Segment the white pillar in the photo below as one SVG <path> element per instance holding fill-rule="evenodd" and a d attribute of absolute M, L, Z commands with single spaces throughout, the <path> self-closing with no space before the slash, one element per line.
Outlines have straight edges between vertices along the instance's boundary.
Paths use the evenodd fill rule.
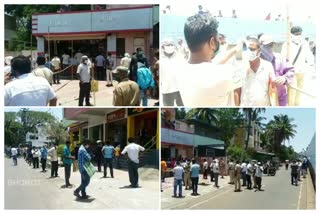
<path fill-rule="evenodd" d="M 45 50 L 44 46 L 45 42 L 44 37 L 36 37 L 37 41 L 37 54 L 39 55 L 43 55 L 45 54 Z"/>
<path fill-rule="evenodd" d="M 107 40 L 107 51 L 108 53 L 111 52 L 113 61 L 116 63 L 116 35 L 114 34 L 110 34 L 112 35 L 108 35 Z"/>

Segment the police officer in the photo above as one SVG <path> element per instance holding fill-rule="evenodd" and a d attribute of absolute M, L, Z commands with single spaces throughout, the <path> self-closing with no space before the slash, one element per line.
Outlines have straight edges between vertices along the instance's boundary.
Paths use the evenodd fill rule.
<path fill-rule="evenodd" d="M 234 176 L 235 190 L 235 192 L 240 192 L 241 190 L 241 181 L 240 183 L 241 177 L 241 170 L 240 161 L 236 161 Z"/>
<path fill-rule="evenodd" d="M 229 184 L 234 184 L 234 179 L 235 169 L 235 165 L 232 159 L 231 159 L 228 165 L 229 177 L 230 175 L 230 180 Z"/>
<path fill-rule="evenodd" d="M 191 174 L 190 176 L 191 166 L 189 158 L 186 163 L 185 165 L 184 163 L 184 178 L 185 190 L 187 190 L 191 188 Z"/>

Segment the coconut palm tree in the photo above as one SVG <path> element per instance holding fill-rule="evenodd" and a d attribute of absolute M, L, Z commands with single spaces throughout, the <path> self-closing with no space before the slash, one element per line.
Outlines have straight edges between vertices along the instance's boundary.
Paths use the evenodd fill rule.
<path fill-rule="evenodd" d="M 194 119 L 202 121 L 212 125 L 215 125 L 217 122 L 217 115 L 218 109 L 212 108 L 194 108 L 189 111 L 188 111 L 186 115 L 186 119 Z"/>
<path fill-rule="evenodd" d="M 273 120 L 272 120 L 267 124 L 266 131 L 270 138 L 271 142 L 273 142 L 273 147 L 275 154 L 279 154 L 281 145 L 283 143 L 287 140 L 288 141 L 295 136 L 296 132 L 296 129 L 297 125 L 293 124 L 294 119 L 290 118 L 286 115 L 281 114 L 279 115 L 274 116 Z"/>

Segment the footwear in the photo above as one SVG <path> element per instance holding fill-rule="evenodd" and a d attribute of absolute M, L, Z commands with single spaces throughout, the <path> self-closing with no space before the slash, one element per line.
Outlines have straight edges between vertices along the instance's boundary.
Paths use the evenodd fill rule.
<path fill-rule="evenodd" d="M 171 196 L 175 198 L 178 196 L 176 195 Z"/>
<path fill-rule="evenodd" d="M 81 199 L 87 199 L 91 196 L 87 195 L 83 195 L 85 196 L 81 196 Z"/>
<path fill-rule="evenodd" d="M 80 192 L 74 191 L 73 194 L 75 196 L 78 198 L 81 198 L 80 194 L 78 193 Z"/>

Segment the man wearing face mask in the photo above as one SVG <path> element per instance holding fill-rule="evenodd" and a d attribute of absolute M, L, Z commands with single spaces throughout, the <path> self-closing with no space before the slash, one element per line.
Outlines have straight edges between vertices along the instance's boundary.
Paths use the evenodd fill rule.
<path fill-rule="evenodd" d="M 314 56 L 310 50 L 308 42 L 302 38 L 302 28 L 298 26 L 293 26 L 291 29 L 291 39 L 289 43 L 284 43 L 282 47 L 281 54 L 284 57 L 288 60 L 288 62 L 294 66 L 295 77 L 291 85 L 298 88 L 303 90 L 304 86 L 304 82 L 306 75 L 304 74 L 311 74 L 315 71 L 314 64 Z M 289 88 L 288 94 L 289 94 L 288 102 L 289 106 L 297 106 L 301 104 L 301 93 L 293 89 Z"/>
<path fill-rule="evenodd" d="M 47 106 L 48 104 L 51 106 L 56 106 L 57 98 L 55 93 L 53 89 L 49 84 L 47 80 L 42 77 L 38 77 L 31 73 L 31 64 L 30 60 L 26 57 L 21 55 L 16 57 L 11 60 L 11 76 L 15 77 L 16 79 L 6 84 L 4 87 L 5 106 Z"/>
<path fill-rule="evenodd" d="M 177 53 L 178 55 L 186 60 L 188 59 L 189 55 L 189 53 L 188 49 L 185 45 L 182 38 L 179 38 L 178 41 L 177 49 Z"/>
<path fill-rule="evenodd" d="M 245 60 L 248 60 L 248 64 L 245 66 L 244 70 L 246 74 L 243 80 L 242 87 L 238 89 L 236 93 L 240 96 L 240 106 L 270 106 L 271 104 L 269 94 L 269 85 L 275 80 L 274 70 L 271 63 L 259 57 L 261 49 L 260 48 L 260 43 L 257 38 L 249 37 L 247 43 L 248 50 L 246 51 L 246 55 Z"/>
<path fill-rule="evenodd" d="M 184 33 L 187 44 L 190 51 L 190 56 L 188 62 L 183 64 L 179 67 L 178 82 L 179 89 L 183 102 L 185 106 L 213 106 L 211 105 L 220 106 L 232 105 L 232 93 L 235 88 L 232 78 L 235 70 L 231 65 L 216 65 L 220 63 L 212 63 L 212 60 L 219 49 L 218 34 L 218 23 L 215 18 L 214 19 L 210 13 L 204 14 L 197 14 L 188 18 L 184 27 Z"/>
<path fill-rule="evenodd" d="M 265 34 L 260 37 L 260 41 L 262 46 L 261 54 L 261 58 L 265 60 L 270 62 L 273 66 L 275 74 L 275 82 L 277 86 L 277 88 L 278 102 L 279 106 L 287 106 L 288 102 L 287 89 L 288 84 L 291 83 L 294 76 L 294 73 L 292 69 L 293 67 L 288 64 L 285 59 L 281 55 L 281 54 L 273 52 L 272 47 L 273 49 L 273 44 L 274 44 L 272 39 L 271 36 Z"/>
<path fill-rule="evenodd" d="M 88 57 L 86 56 L 82 56 L 81 60 L 81 64 L 78 67 L 77 72 L 77 76 L 80 81 L 79 86 L 80 86 L 79 99 L 79 106 L 83 106 L 83 103 L 85 97 L 86 106 L 92 106 L 90 103 L 90 96 L 91 84 L 90 86 L 91 74 L 90 69 L 88 65 Z"/>
<path fill-rule="evenodd" d="M 162 44 L 163 54 L 160 69 L 160 77 L 161 90 L 163 98 L 163 105 L 166 106 L 173 106 L 176 104 L 177 106 L 181 106 L 183 105 L 181 96 L 178 89 L 177 82 L 177 78 L 176 74 L 179 69 L 180 68 L 175 65 L 180 64 L 176 62 L 181 62 L 185 59 L 183 57 L 179 57 L 176 51 L 176 49 L 172 39 L 166 39 Z"/>
<path fill-rule="evenodd" d="M 237 62 L 235 54 L 241 50 L 243 45 L 243 41 L 239 41 L 235 47 L 230 49 L 227 47 L 229 46 L 226 40 L 226 36 L 223 34 L 219 33 L 218 39 L 219 41 L 219 50 L 215 57 L 214 56 L 213 62 L 219 64 L 229 64 L 235 66 L 236 66 Z"/>

